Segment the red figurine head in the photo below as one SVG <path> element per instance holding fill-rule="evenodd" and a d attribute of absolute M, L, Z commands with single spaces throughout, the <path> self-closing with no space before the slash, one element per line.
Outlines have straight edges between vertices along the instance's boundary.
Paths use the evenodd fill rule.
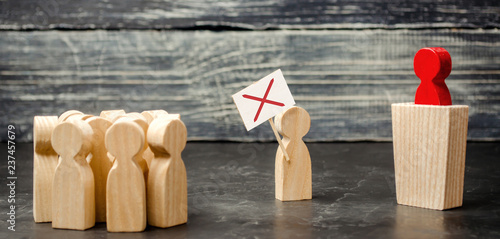
<path fill-rule="evenodd" d="M 415 104 L 436 105 L 451 105 L 452 103 L 449 91 L 445 83 L 445 78 L 450 75 L 452 63 L 450 55 L 444 48 L 436 47 L 424 48 L 419 50 L 414 57 L 414 70 L 417 76 L 420 78 L 421 82 L 416 92 L 415 99 Z"/>

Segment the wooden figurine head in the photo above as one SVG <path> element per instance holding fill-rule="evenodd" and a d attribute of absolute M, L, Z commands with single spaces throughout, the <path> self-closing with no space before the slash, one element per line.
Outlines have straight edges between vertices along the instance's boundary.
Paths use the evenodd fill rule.
<path fill-rule="evenodd" d="M 308 112 L 304 109 L 300 107 L 295 106 L 275 116 L 275 122 L 277 130 L 285 137 L 294 139 L 301 138 L 307 134 L 310 128 L 311 121 Z"/>
<path fill-rule="evenodd" d="M 145 118 L 146 118 L 146 119 L 149 125 L 154 119 L 154 117 L 152 113 L 150 112 L 152 111 L 144 111 L 140 113 L 142 114 L 141 115 Z"/>
<path fill-rule="evenodd" d="M 86 114 L 73 114 L 75 115 L 71 115 L 65 120 L 63 121 L 74 120 L 82 120 L 84 121 L 94 116 Z"/>
<path fill-rule="evenodd" d="M 131 120 L 121 120 L 115 123 L 110 127 L 106 133 L 105 140 L 105 144 L 108 152 L 115 156 L 117 160 L 130 159 L 140 153 L 143 149 L 145 141 L 144 131 L 138 124 Z"/>
<path fill-rule="evenodd" d="M 34 150 L 39 153 L 54 153 L 51 142 L 52 132 L 56 126 L 58 121 L 57 116 L 34 116 L 33 138 Z"/>
<path fill-rule="evenodd" d="M 99 148 L 101 143 L 105 141 L 104 140 L 105 134 L 107 130 L 112 124 L 112 122 L 105 118 L 96 116 L 88 117 L 85 121 L 93 128 L 94 132 L 92 142 L 92 146 L 95 148 Z"/>
<path fill-rule="evenodd" d="M 101 111 L 100 116 L 101 117 L 105 118 L 111 121 L 112 122 L 114 122 L 116 117 L 117 117 L 126 113 L 123 109 L 118 109 L 120 110 L 109 110 Z"/>
<path fill-rule="evenodd" d="M 161 110 L 152 110 L 144 111 L 140 114 L 142 115 L 146 118 L 149 124 L 155 119 L 162 116 L 170 114 L 167 111 L 163 110 L 159 109 Z"/>
<path fill-rule="evenodd" d="M 66 121 L 70 116 L 77 115 L 84 115 L 83 113 L 77 110 L 69 110 L 63 113 L 59 116 L 58 121 L 60 123 Z"/>
<path fill-rule="evenodd" d="M 147 133 L 149 125 L 146 118 L 142 115 L 138 113 L 134 112 L 130 113 L 128 113 L 120 116 L 115 119 L 116 120 L 115 123 L 125 121 L 132 121 L 134 122 L 141 127 L 144 133 L 145 136 L 145 138 Z M 148 146 L 146 141 L 143 146 L 143 151 L 147 149 Z"/>
<path fill-rule="evenodd" d="M 150 126 L 150 130 L 148 133 L 148 141 L 152 151 L 156 154 L 161 154 L 180 155 L 185 147 L 187 139 L 187 130 L 185 125 L 180 119 L 174 118 L 163 117 L 159 117 L 152 122 Z"/>
<path fill-rule="evenodd" d="M 79 120 L 71 120 L 66 122 L 60 123 L 53 131 L 51 139 L 54 150 L 60 155 L 64 158 L 68 157 L 75 158 L 76 156 L 80 156 L 85 157 L 91 149 L 91 141 L 93 133 L 91 126 L 87 123 L 83 121 Z"/>

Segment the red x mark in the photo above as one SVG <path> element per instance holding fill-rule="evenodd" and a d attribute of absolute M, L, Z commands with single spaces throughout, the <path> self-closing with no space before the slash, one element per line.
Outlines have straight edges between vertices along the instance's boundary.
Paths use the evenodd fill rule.
<path fill-rule="evenodd" d="M 267 97 L 273 84 L 274 80 L 274 77 L 270 82 L 263 98 L 261 98 L 245 94 L 242 96 L 245 98 L 261 102 L 257 112 L 254 119 L 254 122 L 256 122 L 260 114 L 264 104 L 267 103 L 279 106 L 286 106 L 282 103 L 270 100 L 267 99 Z"/>

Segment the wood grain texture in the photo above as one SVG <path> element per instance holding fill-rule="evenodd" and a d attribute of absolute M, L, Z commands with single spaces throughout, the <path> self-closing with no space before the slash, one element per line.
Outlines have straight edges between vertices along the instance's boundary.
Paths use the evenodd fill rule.
<path fill-rule="evenodd" d="M 112 0 L 104 2 L 95 0 L 80 2 L 64 0 L 39 1 L 31 0 L 8 0 L 0 2 L 0 29 L 16 30 L 23 29 L 186 29 L 261 29 L 350 29 L 377 28 L 426 28 L 430 27 L 441 28 L 445 27 L 456 28 L 488 28 L 500 26 L 500 5 L 496 0 L 475 1 L 453 0 L 438 1 L 384 0 L 366 0 L 358 1 L 340 0 L 336 1 L 320 0 L 280 1 L 276 0 L 266 1 L 248 1 L 240 0 L 224 1 L 202 0 L 175 2 L 163 0 L 130 0 L 126 1 Z"/>
<path fill-rule="evenodd" d="M 33 214 L 35 222 L 52 222 L 52 189 L 53 177 L 58 161 L 58 156 L 52 147 L 51 140 L 52 132 L 58 123 L 58 116 L 35 116 L 33 122 L 34 126 L 33 139 L 34 152 L 33 161 Z"/>
<path fill-rule="evenodd" d="M 392 104 L 392 110 L 395 174 L 397 201 L 400 204 L 433 209 L 442 210 L 462 206 L 464 178 L 468 115 L 468 106 L 460 105 L 444 106 L 416 105 L 412 103 Z"/>
<path fill-rule="evenodd" d="M 148 224 L 157 227 L 165 228 L 186 223 L 188 218 L 188 207 L 187 178 L 186 169 L 181 154 L 186 144 L 187 136 L 187 128 L 180 119 L 170 118 L 166 115 L 159 117 L 152 122 L 147 136 L 150 147 L 154 154 L 154 158 L 151 163 L 149 178 L 147 184 L 147 204 Z"/>
<path fill-rule="evenodd" d="M 294 201 L 299 200 L 312 199 L 312 181 L 311 158 L 307 147 L 301 138 L 306 135 L 310 129 L 311 123 L 310 117 L 306 110 L 295 106 L 275 116 L 275 120 L 276 128 L 283 137 L 283 145 L 290 158 L 289 162 L 285 159 L 282 149 L 278 148 L 275 159 L 275 198 L 283 201 Z"/>
<path fill-rule="evenodd" d="M 88 114 L 98 115 L 101 110 L 123 109 L 130 113 L 153 109 L 163 109 L 171 113 L 180 113 L 188 131 L 189 140 L 271 141 L 275 138 L 269 126 L 260 126 L 250 132 L 246 131 L 230 96 L 263 75 L 281 68 L 296 102 L 311 114 L 312 126 L 304 141 L 361 140 L 391 140 L 390 104 L 412 101 L 420 81 L 413 71 L 413 56 L 422 47 L 439 46 L 449 50 L 453 63 L 453 68 L 447 82 L 454 104 L 470 105 L 469 140 L 500 140 L 500 30 L 396 30 L 392 31 L 380 30 L 344 31 L 330 31 L 209 32 L 205 31 L 182 32 L 140 31 L 63 31 L 7 32 L 0 34 L 0 110 L 5 113 L 0 116 L 0 128 L 14 122 L 17 129 L 16 136 L 19 141 L 32 141 L 32 115 L 58 115 L 69 109 L 77 109 Z M 0 139 L 6 141 L 6 135 L 0 135 Z"/>
<path fill-rule="evenodd" d="M 91 168 L 85 159 L 90 151 L 93 132 L 91 127 L 85 122 L 81 120 L 69 120 L 58 124 L 53 131 L 51 139 L 52 145 L 55 151 L 60 155 L 60 159 L 54 173 L 52 191 L 52 228 L 84 230 L 93 227 L 95 223 L 95 207 L 94 184 L 94 176 Z"/>
<path fill-rule="evenodd" d="M 138 163 L 140 155 L 143 149 L 145 137 L 143 128 L 129 118 L 122 118 L 119 122 L 115 122 L 107 131 L 105 137 L 105 143 L 107 151 L 116 158 L 113 166 L 109 172 L 106 191 L 106 205 L 107 203 L 106 220 L 107 230 L 111 232 L 139 232 L 144 230 L 146 226 L 146 185 L 143 172 Z"/>

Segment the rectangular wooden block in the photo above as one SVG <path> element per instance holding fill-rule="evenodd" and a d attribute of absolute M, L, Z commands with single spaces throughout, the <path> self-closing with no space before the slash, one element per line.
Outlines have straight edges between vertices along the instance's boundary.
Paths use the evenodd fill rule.
<path fill-rule="evenodd" d="M 399 204 L 441 210 L 462 206 L 466 147 L 468 119 L 468 106 L 460 105 L 441 106 L 423 105 L 416 105 L 412 103 L 392 104 L 392 119 L 394 155 L 397 201 Z"/>

